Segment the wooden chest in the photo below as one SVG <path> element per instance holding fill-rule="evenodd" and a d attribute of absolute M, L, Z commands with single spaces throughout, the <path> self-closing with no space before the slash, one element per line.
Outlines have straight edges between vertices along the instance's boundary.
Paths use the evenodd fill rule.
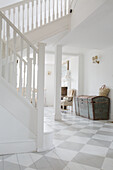
<path fill-rule="evenodd" d="M 110 99 L 108 97 L 100 96 L 95 96 L 97 97 L 91 96 L 80 96 L 76 97 L 76 115 L 77 115 L 87 118 L 95 120 L 108 120 L 109 118 L 109 113 L 110 103 Z"/>

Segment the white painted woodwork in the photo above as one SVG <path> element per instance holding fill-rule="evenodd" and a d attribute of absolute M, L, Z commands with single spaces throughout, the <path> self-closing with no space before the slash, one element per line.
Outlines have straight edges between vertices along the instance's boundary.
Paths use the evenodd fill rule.
<path fill-rule="evenodd" d="M 2 75 L 2 67 L 6 68 L 4 70 L 3 77 L 5 78 L 6 82 L 8 82 L 22 95 L 26 97 L 29 100 L 30 104 L 32 99 L 31 93 L 32 95 L 32 80 L 34 83 L 33 87 L 34 85 L 35 87 L 35 83 L 33 79 L 32 68 L 32 59 L 30 56 L 31 50 L 34 54 L 34 56 L 38 55 L 38 50 L 22 33 L 6 18 L 4 14 L 0 12 L 0 16 L 1 20 L 5 26 L 5 30 L 2 26 L 2 23 L 0 29 L 1 34 L 0 39 L 0 47 L 1 49 L 3 45 L 5 49 L 0 51 L 3 53 L 3 57 L 1 57 L 2 55 L 0 54 L 0 59 L 2 64 L 0 68 L 1 73 L 0 75 Z M 26 51 L 27 61 L 24 60 L 25 51 L 24 49 L 24 45 L 25 43 L 27 47 Z M 17 51 L 17 44 L 21 45 L 20 46 L 20 52 Z M 12 42 L 12 44 L 10 40 L 10 37 L 13 37 Z M 36 73 L 35 67 L 34 70 L 34 77 Z M 34 103 L 36 102 L 35 99 L 35 94 L 34 97 Z M 27 69 L 25 72 L 26 67 L 27 65 Z M 5 34 L 5 39 L 4 37 Z M 18 44 L 17 42 L 18 39 Z M 17 71 L 18 69 L 18 73 Z"/>
<path fill-rule="evenodd" d="M 14 60 L 13 64 L 14 70 L 13 81 L 13 85 L 16 89 L 17 85 L 17 62 L 16 49 L 16 33 L 14 30 L 13 37 L 13 46 L 14 56 Z"/>
<path fill-rule="evenodd" d="M 29 134 L 28 139 L 23 135 L 23 142 L 16 141 L 16 145 L 13 139 L 17 134 L 10 131 L 10 134 L 15 136 L 7 140 L 7 144 L 4 145 L 4 140 L 3 143 L 3 147 L 0 151 L 1 154 L 6 154 L 14 152 L 19 152 L 18 145 L 24 152 L 33 151 L 42 151 L 53 148 L 52 140 L 53 138 L 53 131 L 47 132 L 44 131 L 44 81 L 45 59 L 45 44 L 41 43 L 40 42 L 37 49 L 32 43 L 39 41 L 42 39 L 47 38 L 58 33 L 69 29 L 69 24 L 70 16 L 68 12 L 63 15 L 63 11 L 69 11 L 67 5 L 67 0 L 64 0 L 65 5 L 63 5 L 63 2 L 56 0 L 25 0 L 1 9 L 2 13 L 0 10 L 0 95 L 1 93 L 0 101 L 0 105 L 2 105 L 2 110 L 5 109 L 5 111 L 9 117 L 10 123 L 14 124 L 15 121 L 19 129 L 21 123 L 22 127 L 20 132 L 19 130 L 18 136 L 20 141 L 21 136 L 25 131 L 25 135 Z M 59 85 L 56 88 L 56 93 L 55 100 L 56 98 L 55 113 L 55 120 L 61 120 L 60 103 L 61 72 L 60 67 L 58 72 L 57 70 L 60 63 L 61 65 L 62 55 L 62 47 L 57 45 L 56 50 L 56 79 L 56 83 Z M 25 35 L 30 32 L 29 31 L 33 33 L 31 38 L 27 39 Z M 11 144 L 10 140 L 13 140 L 14 145 Z M 4 73 L 2 73 L 2 67 L 4 67 Z M 35 78 L 37 74 L 37 83 Z M 37 109 L 33 107 L 37 105 Z M 11 147 L 12 151 L 7 147 Z M 26 59 L 23 58 L 27 55 Z M 29 144 L 27 143 L 31 140 Z M 6 146 L 7 152 L 5 149 Z M 31 34 L 29 34 L 30 38 Z"/>
<path fill-rule="evenodd" d="M 14 23 L 12 24 L 16 24 L 17 28 L 22 31 L 22 33 L 31 31 L 43 25 L 46 25 L 46 23 L 51 23 L 49 22 L 54 21 L 59 18 L 62 18 L 62 16 L 65 16 L 69 14 L 70 9 L 72 2 L 73 1 L 67 0 L 30 0 L 25 0 L 14 4 L 0 9 L 0 10 L 4 12 L 5 15 L 8 10 L 8 16 L 7 14 L 8 19 L 9 19 Z M 15 18 L 15 14 L 18 19 L 17 20 L 16 22 Z M 13 9 L 13 12 L 10 11 Z M 68 2 L 69 4 L 69 5 L 67 4 Z M 13 20 L 10 19 L 13 18 Z M 36 26 L 36 27 L 33 26 L 37 25 Z M 36 9 L 36 13 L 35 11 Z M 64 11 L 64 15 L 63 13 Z M 17 22 L 19 23 L 16 23 Z M 28 24 L 25 24 L 26 23 Z"/>
<path fill-rule="evenodd" d="M 12 86 L 2 78 L 0 78 L 0 105 L 7 109 L 8 113 L 9 112 L 18 120 L 28 129 L 34 134 L 35 134 L 36 130 L 36 119 L 35 108 L 26 100 L 25 100 L 23 96 L 16 92 L 16 91 L 13 86 Z"/>
<path fill-rule="evenodd" d="M 2 75 L 2 40 L 1 42 L 2 36 L 2 17 L 0 15 L 0 78 Z"/>
<path fill-rule="evenodd" d="M 61 45 L 57 45 L 56 47 L 55 54 L 55 120 L 59 120 L 57 121 L 61 120 L 61 72 L 62 58 L 62 47 Z"/>
<path fill-rule="evenodd" d="M 55 18 L 55 7 L 54 6 L 55 0 L 53 0 L 53 21 Z"/>
<path fill-rule="evenodd" d="M 19 92 L 22 93 L 22 66 L 23 52 L 23 39 L 21 37 L 21 51 L 20 64 L 20 72 L 19 79 L 20 77 L 19 84 Z"/>
<path fill-rule="evenodd" d="M 37 151 L 40 152 L 43 150 L 44 136 L 44 80 L 45 64 L 45 45 L 41 43 L 38 44 L 39 49 L 38 62 L 38 80 L 37 87 L 38 85 L 37 89 L 38 93 L 37 94 Z"/>
<path fill-rule="evenodd" d="M 58 19 L 58 20 L 51 22 L 48 24 L 45 25 L 47 26 L 44 25 L 41 27 L 37 29 L 34 29 L 33 31 L 26 33 L 25 34 L 31 42 L 35 44 L 35 42 L 36 44 L 38 39 L 39 42 L 49 38 L 58 34 L 59 33 L 66 31 L 69 31 L 70 29 L 69 24 L 70 26 L 70 21 L 71 15 L 66 15 L 68 16 L 65 16 L 61 18 Z M 20 47 L 17 43 L 17 50 L 21 49 L 20 48 Z"/>
<path fill-rule="evenodd" d="M 30 47 L 28 44 L 27 49 L 27 62 L 28 60 L 27 67 L 27 95 L 26 95 L 29 101 L 31 100 L 31 68 L 30 61 L 31 63 L 30 56 Z"/>
<path fill-rule="evenodd" d="M 36 79 L 35 81 L 36 69 L 36 53 L 37 52 L 33 51 L 33 90 L 32 101 L 35 107 L 35 85 L 36 81 L 35 83 Z"/>
<path fill-rule="evenodd" d="M 36 145 L 35 138 L 35 134 L 33 133 L 22 124 L 24 123 L 21 122 L 12 115 L 7 109 L 0 105 L 0 155 L 7 154 L 16 153 L 29 152 L 36 151 Z M 30 116 L 29 119 L 30 121 Z"/>

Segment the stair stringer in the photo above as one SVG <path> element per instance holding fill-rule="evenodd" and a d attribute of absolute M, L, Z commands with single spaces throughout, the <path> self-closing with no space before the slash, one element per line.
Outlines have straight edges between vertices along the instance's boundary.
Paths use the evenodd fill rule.
<path fill-rule="evenodd" d="M 23 34 L 29 39 L 29 40 L 32 44 L 36 44 L 37 43 L 43 41 L 56 35 L 62 32 L 62 33 L 66 31 L 69 31 L 70 30 L 71 14 L 69 14 L 65 16 L 49 23 L 45 25 L 43 25 L 40 27 L 26 33 Z M 16 44 L 16 51 L 20 51 L 21 49 L 20 38 L 17 37 Z M 10 40 L 9 47 L 10 45 L 10 49 L 12 45 L 13 47 L 13 40 Z M 26 44 L 24 42 L 23 46 L 24 44 L 24 48 L 26 48 Z"/>
<path fill-rule="evenodd" d="M 36 135 L 36 110 L 34 106 L 27 101 L 28 100 L 23 97 L 23 96 L 18 93 L 17 93 L 16 89 L 15 89 L 8 83 L 2 78 L 0 78 L 0 105 L 3 107 L 9 112 L 19 121 L 34 135 Z"/>
<path fill-rule="evenodd" d="M 38 42 L 42 41 L 58 34 L 59 33 L 63 32 L 70 29 L 70 24 L 71 14 L 69 14 L 65 16 L 49 23 L 34 30 L 30 32 L 28 32 L 24 35 L 34 44 L 36 44 Z"/>

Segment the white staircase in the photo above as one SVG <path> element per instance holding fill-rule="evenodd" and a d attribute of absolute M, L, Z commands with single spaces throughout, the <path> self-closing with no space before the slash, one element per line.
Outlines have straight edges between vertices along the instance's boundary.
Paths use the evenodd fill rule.
<path fill-rule="evenodd" d="M 14 4 L 0 9 L 0 95 L 0 154 L 12 153 L 19 152 L 40 151 L 52 148 L 52 142 L 50 141 L 52 136 L 50 131 L 44 134 L 44 119 L 43 121 L 44 113 L 44 66 L 45 48 L 45 44 L 39 42 L 52 36 L 62 32 L 70 30 L 70 27 L 73 26 L 73 28 L 82 21 L 92 13 L 92 9 L 86 13 L 88 7 L 87 8 L 87 3 L 84 2 L 85 6 L 85 10 L 86 16 L 81 15 L 82 11 L 80 7 L 81 7 L 82 1 L 72 0 L 25 0 Z M 78 13 L 71 17 L 71 14 L 76 3 L 78 2 L 79 9 Z M 100 6 L 103 2 L 101 1 L 98 5 L 96 4 L 97 0 L 95 0 L 94 4 L 92 6 L 92 0 L 89 5 L 93 7 L 96 3 L 95 9 Z M 6 136 L 8 132 L 10 135 Z M 18 134 L 17 136 L 16 131 Z"/>
<path fill-rule="evenodd" d="M 69 30 L 70 22 L 70 9 L 72 5 L 73 0 L 26 0 L 19 2 L 9 6 L 5 7 L 1 9 L 2 13 L 16 26 L 23 34 L 27 36 L 27 37 L 32 43 L 36 43 L 54 35 L 55 35 L 60 32 L 62 32 L 66 30 Z M 4 27 L 5 29 L 5 24 Z"/>
<path fill-rule="evenodd" d="M 36 149 L 36 113 L 37 99 L 36 101 L 37 95 L 37 82 L 36 84 L 37 79 L 34 77 L 38 77 L 37 66 L 38 68 L 38 60 L 40 48 L 38 49 L 20 32 L 2 12 L 0 12 L 0 95 L 0 109 L 1 107 L 0 114 L 0 128 L 2 132 L 0 135 L 0 154 L 6 154 L 18 152 L 35 151 Z M 18 37 L 20 40 L 21 51 L 16 51 L 16 41 Z M 10 44 L 10 39 L 13 39 L 12 44 Z M 24 44 L 26 44 L 27 49 L 24 49 Z M 4 124 L 1 123 L 4 119 Z M 8 132 L 10 136 L 5 133 Z M 5 25 L 5 30 L 3 26 L 3 25 Z M 14 127 L 15 131 L 12 130 Z M 7 128 L 10 126 L 12 128 Z M 18 133 L 18 138 L 16 137 Z M 9 123 L 8 121 L 9 118 Z M 19 150 L 18 148 L 19 145 Z"/>
<path fill-rule="evenodd" d="M 43 101 L 44 73 L 43 64 L 45 52 L 45 46 L 43 43 L 39 43 L 35 46 L 36 43 L 46 38 L 63 31 L 69 29 L 70 12 L 70 0 L 60 0 L 62 1 L 54 0 L 26 0 L 1 9 L 0 14 L 0 95 L 0 115 L 1 119 L 0 126 L 1 131 L 0 140 L 0 145 L 3 146 L 0 150 L 0 154 L 6 154 L 18 152 L 23 152 L 36 151 L 41 143 L 40 138 L 44 139 L 44 146 L 42 149 L 43 151 L 52 147 L 52 142 L 47 139 L 51 139 L 51 135 L 50 131 L 43 136 L 40 134 L 44 133 L 43 120 L 42 122 L 43 114 Z M 6 120 L 6 125 L 1 122 Z M 18 136 L 16 133 L 18 129 Z M 8 132 L 10 135 L 6 136 Z M 19 150 L 17 149 L 19 146 Z"/>

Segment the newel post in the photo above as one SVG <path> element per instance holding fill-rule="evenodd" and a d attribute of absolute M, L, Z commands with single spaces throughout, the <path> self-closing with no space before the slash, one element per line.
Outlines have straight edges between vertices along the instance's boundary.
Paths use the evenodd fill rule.
<path fill-rule="evenodd" d="M 1 39 L 2 41 L 1 35 L 2 37 L 1 33 L 2 35 L 2 17 L 0 15 L 0 76 L 2 76 L 2 42 Z"/>
<path fill-rule="evenodd" d="M 41 43 L 39 43 L 38 46 L 39 50 L 38 59 L 38 75 L 37 90 L 37 151 L 39 152 L 43 151 L 44 135 L 44 80 L 45 64 L 45 44 Z"/>

